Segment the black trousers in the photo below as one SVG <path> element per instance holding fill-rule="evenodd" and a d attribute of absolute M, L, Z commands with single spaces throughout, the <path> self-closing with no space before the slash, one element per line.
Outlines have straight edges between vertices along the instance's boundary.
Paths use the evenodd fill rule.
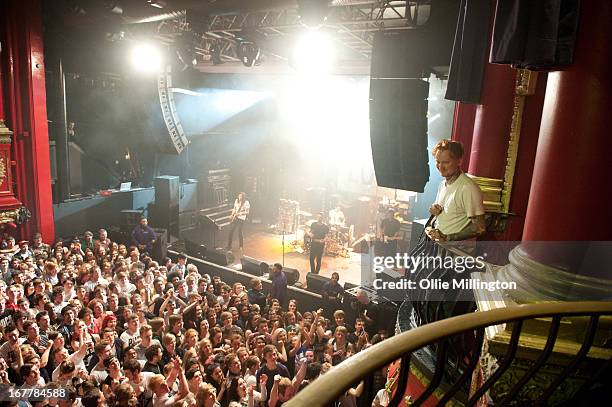
<path fill-rule="evenodd" d="M 310 249 L 310 261 L 311 273 L 318 274 L 321 268 L 321 264 L 322 258 L 324 251 L 324 243 L 312 242 Z"/>
<path fill-rule="evenodd" d="M 387 241 L 384 245 L 384 255 L 388 257 L 395 257 L 398 252 L 398 242 L 395 240 L 391 241 Z"/>
<path fill-rule="evenodd" d="M 227 248 L 230 249 L 232 248 L 233 235 L 236 229 L 238 230 L 239 244 L 240 248 L 244 247 L 243 246 L 243 234 L 242 230 L 244 221 L 240 219 L 236 219 L 232 222 L 228 240 Z"/>

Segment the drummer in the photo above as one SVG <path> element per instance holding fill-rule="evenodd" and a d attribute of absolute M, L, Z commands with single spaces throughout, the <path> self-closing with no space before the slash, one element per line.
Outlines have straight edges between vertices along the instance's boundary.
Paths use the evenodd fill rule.
<path fill-rule="evenodd" d="M 334 226 L 345 227 L 345 216 L 340 206 L 336 206 L 336 207 L 330 210 L 329 213 L 329 220 L 330 226 Z"/>

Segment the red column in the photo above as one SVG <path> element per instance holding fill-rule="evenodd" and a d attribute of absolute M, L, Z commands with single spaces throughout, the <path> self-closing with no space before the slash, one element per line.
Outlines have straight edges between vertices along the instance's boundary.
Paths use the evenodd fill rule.
<path fill-rule="evenodd" d="M 5 75 L 3 79 L 5 88 L 7 120 L 14 133 L 12 147 L 16 184 L 16 196 L 32 213 L 32 218 L 21 227 L 20 232 L 22 238 L 30 238 L 35 231 L 40 231 L 47 242 L 54 239 L 53 211 L 52 204 L 48 130 L 46 108 L 46 96 L 43 53 L 41 4 L 40 0 L 4 1 L 1 6 L 3 43 L 6 47 L 6 55 L 2 59 Z"/>
<path fill-rule="evenodd" d="M 477 106 L 476 104 L 469 104 L 456 101 L 455 106 L 452 131 L 451 139 L 455 141 L 461 142 L 464 148 L 465 154 L 462 167 L 463 171 L 468 171 L 470 160 L 470 154 L 474 129 L 474 125 Z"/>
<path fill-rule="evenodd" d="M 4 108 L 3 99 L 4 99 L 3 86 L 4 77 L 3 76 L 3 69 L 1 61 L 2 52 L 2 46 L 0 43 L 0 125 L 1 127 L 3 123 L 5 118 L 4 112 Z M 0 11 L 2 11 L 2 9 L 0 6 Z M 0 37 L 1 39 L 1 34 Z"/>
<path fill-rule="evenodd" d="M 481 101 L 476 110 L 469 164 L 469 173 L 476 176 L 501 179 L 504 175 L 512 115 L 513 100 L 515 91 L 515 85 L 516 71 L 508 66 L 487 64 L 484 77 Z"/>
<path fill-rule="evenodd" d="M 610 132 L 612 128 L 612 115 L 609 110 L 612 105 L 611 55 L 610 48 L 612 41 L 612 2 L 606 0 L 581 1 L 580 19 L 575 52 L 575 61 L 567 70 L 549 73 L 529 202 L 524 229 L 523 240 L 612 240 L 612 213 L 608 196 L 612 184 L 610 173 Z"/>

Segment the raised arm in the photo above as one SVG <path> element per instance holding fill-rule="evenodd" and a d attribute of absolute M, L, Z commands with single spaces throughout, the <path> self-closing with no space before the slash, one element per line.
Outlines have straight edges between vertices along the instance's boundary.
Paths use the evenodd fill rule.
<path fill-rule="evenodd" d="M 270 397 L 268 404 L 269 407 L 276 407 L 278 400 L 279 383 L 281 379 L 281 375 L 276 375 L 275 374 L 273 388 L 272 386 Z"/>

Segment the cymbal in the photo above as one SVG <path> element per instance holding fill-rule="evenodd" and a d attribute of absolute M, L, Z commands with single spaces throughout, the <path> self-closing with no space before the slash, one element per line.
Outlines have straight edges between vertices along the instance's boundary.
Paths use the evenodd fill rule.
<path fill-rule="evenodd" d="M 313 216 L 312 213 L 306 211 L 300 210 L 299 209 L 298 213 L 300 216 L 311 217 Z"/>

